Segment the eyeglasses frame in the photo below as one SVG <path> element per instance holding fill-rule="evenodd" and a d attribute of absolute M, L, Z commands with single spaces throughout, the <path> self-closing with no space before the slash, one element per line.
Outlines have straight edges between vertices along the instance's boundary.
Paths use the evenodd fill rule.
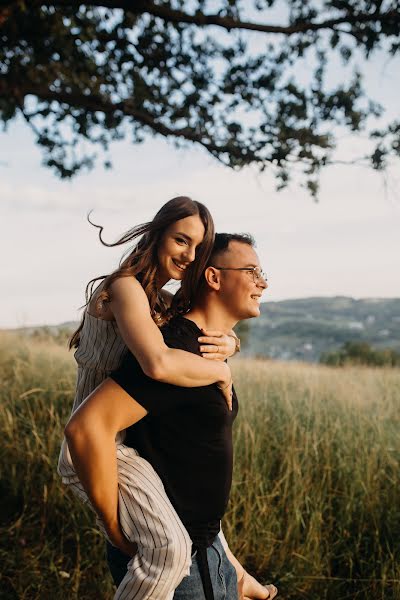
<path fill-rule="evenodd" d="M 256 270 L 260 268 L 258 267 L 239 267 L 241 268 L 220 267 L 213 265 L 209 265 L 216 269 L 221 270 L 243 271 L 252 272 L 253 282 L 256 283 L 262 278 L 266 283 L 268 280 L 266 273 L 260 270 L 260 274 L 257 278 L 256 275 Z"/>

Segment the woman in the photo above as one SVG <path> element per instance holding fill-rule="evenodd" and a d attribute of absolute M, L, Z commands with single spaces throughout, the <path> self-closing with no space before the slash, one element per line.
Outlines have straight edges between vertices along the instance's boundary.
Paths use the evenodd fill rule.
<path fill-rule="evenodd" d="M 76 410 L 86 397 L 118 366 L 127 346 L 136 357 L 145 373 L 152 378 L 184 387 L 194 387 L 216 383 L 230 404 L 232 382 L 230 370 L 223 359 L 235 352 L 236 339 L 213 332 L 213 337 L 199 338 L 202 343 L 213 342 L 211 346 L 204 348 L 204 355 L 222 360 L 208 360 L 191 353 L 166 347 L 159 328 L 175 312 L 188 310 L 213 244 L 214 228 L 211 216 L 205 206 L 186 197 L 177 197 L 165 204 L 151 222 L 133 228 L 112 246 L 139 239 L 114 273 L 88 283 L 86 309 L 80 326 L 72 337 L 70 347 L 76 347 L 75 357 L 78 363 L 77 390 L 72 412 Z M 74 466 L 66 441 L 62 445 L 58 469 L 63 481 L 85 502 L 89 500 L 99 519 L 99 524 L 112 544 L 133 557 L 134 564 L 130 572 L 135 581 L 130 583 L 130 599 L 140 600 L 169 598 L 190 567 L 191 557 L 191 542 L 167 497 L 161 482 L 151 466 L 133 450 L 123 445 L 123 434 L 116 437 L 118 473 L 115 464 L 115 448 L 103 447 L 111 465 L 106 476 L 88 487 L 94 491 L 89 499 L 85 491 L 88 477 L 96 477 L 96 473 L 82 473 Z M 182 280 L 181 288 L 174 297 L 161 289 L 171 279 Z M 125 598 L 126 585 L 118 587 L 115 598 Z M 100 279 L 100 285 L 93 291 L 93 284 Z"/>

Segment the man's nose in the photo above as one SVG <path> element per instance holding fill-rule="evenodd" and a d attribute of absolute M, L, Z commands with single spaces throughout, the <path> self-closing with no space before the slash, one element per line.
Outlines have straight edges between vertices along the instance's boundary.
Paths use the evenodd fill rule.
<path fill-rule="evenodd" d="M 258 280 L 257 282 L 257 286 L 263 288 L 261 289 L 266 289 L 268 288 L 268 284 L 267 279 L 261 276 Z"/>

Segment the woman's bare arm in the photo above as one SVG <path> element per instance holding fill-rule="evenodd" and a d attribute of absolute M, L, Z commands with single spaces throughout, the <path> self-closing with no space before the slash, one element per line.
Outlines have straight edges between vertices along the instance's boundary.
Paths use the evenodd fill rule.
<path fill-rule="evenodd" d="M 177 349 L 170 348 L 165 344 L 161 332 L 154 322 L 150 314 L 148 300 L 146 295 L 140 283 L 133 277 L 124 277 L 117 280 L 112 284 L 110 308 L 115 319 L 122 337 L 127 346 L 138 361 L 146 375 L 156 380 L 182 387 L 197 387 L 217 383 L 222 388 L 228 386 L 231 379 L 230 369 L 225 363 L 217 361 L 210 361 L 192 353 Z M 226 397 L 230 396 L 230 388 L 226 393 Z"/>
<path fill-rule="evenodd" d="M 146 410 L 111 379 L 106 379 L 80 406 L 71 417 L 65 428 L 65 435 L 75 469 L 80 481 L 86 492 L 93 507 L 104 525 L 110 540 L 125 553 L 133 555 L 135 548 L 126 540 L 121 531 L 118 519 L 118 479 L 115 444 L 115 437 L 118 432 L 137 422 L 147 414 Z"/>

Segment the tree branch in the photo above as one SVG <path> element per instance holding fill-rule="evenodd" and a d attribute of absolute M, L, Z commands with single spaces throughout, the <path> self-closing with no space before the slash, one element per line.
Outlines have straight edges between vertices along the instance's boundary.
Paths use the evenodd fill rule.
<path fill-rule="evenodd" d="M 89 6 L 95 6 L 107 8 L 121 9 L 136 14 L 147 13 L 169 22 L 193 24 L 201 27 L 213 25 L 221 27 L 227 30 L 237 29 L 279 34 L 291 35 L 324 29 L 332 29 L 341 24 L 353 24 L 373 22 L 400 24 L 400 12 L 395 10 L 379 13 L 360 13 L 317 22 L 304 22 L 291 25 L 279 26 L 238 20 L 232 17 L 225 17 L 215 14 L 205 14 L 198 12 L 191 14 L 165 6 L 156 4 L 152 1 L 142 0 L 100 0 L 91 0 L 85 3 Z M 38 4 L 42 6 L 79 6 L 83 4 L 80 0 L 39 0 Z"/>
<path fill-rule="evenodd" d="M 121 112 L 125 115 L 132 117 L 143 125 L 147 126 L 157 133 L 165 137 L 181 138 L 201 145 L 217 159 L 225 164 L 220 155 L 226 153 L 238 159 L 243 159 L 246 153 L 237 146 L 228 144 L 220 145 L 206 140 L 192 129 L 188 127 L 173 129 L 158 121 L 151 113 L 136 108 L 133 104 L 132 100 L 128 99 L 114 104 L 104 97 L 92 95 L 88 96 L 80 93 L 70 93 L 62 91 L 54 91 L 46 87 L 35 87 L 18 84 L 12 86 L 0 77 L 0 95 L 12 96 L 16 98 L 21 109 L 24 97 L 31 94 L 43 102 L 57 102 L 92 112 L 100 112 L 106 114 Z M 264 162 L 253 155 L 252 162 Z"/>

